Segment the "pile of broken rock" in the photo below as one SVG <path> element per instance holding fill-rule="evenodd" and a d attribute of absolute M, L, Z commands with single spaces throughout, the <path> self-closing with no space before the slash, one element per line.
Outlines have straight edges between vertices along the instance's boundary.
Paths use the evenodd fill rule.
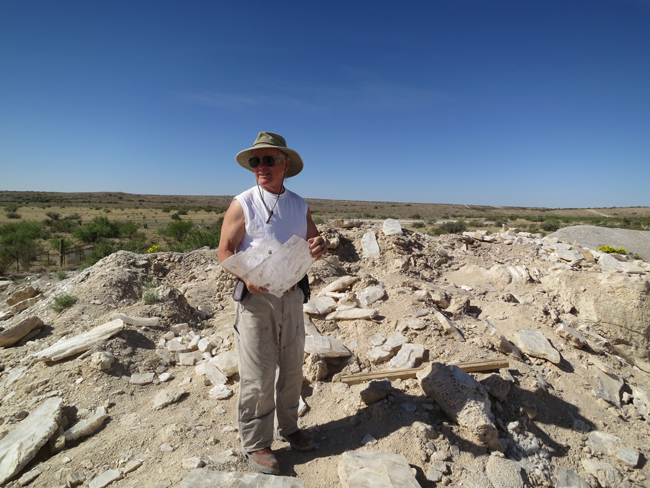
<path fill-rule="evenodd" d="M 493 234 L 478 232 L 433 237 L 405 230 L 392 220 L 375 227 L 347 221 L 319 227 L 330 243 L 330 254 L 309 269 L 312 298 L 304 307 L 307 336 L 300 424 L 314 433 L 319 449 L 297 454 L 280 441 L 273 446 L 283 468 L 282 476 L 271 478 L 253 472 L 239 452 L 236 416 L 237 358 L 233 343 L 232 278 L 217 263 L 216 250 L 138 255 L 121 251 L 60 282 L 45 274 L 20 281 L 1 281 L 0 338 L 2 369 L 0 377 L 0 486 L 152 487 L 251 486 L 262 481 L 278 487 L 390 487 L 451 485 L 492 487 L 545 486 L 570 487 L 647 487 L 650 420 L 650 280 L 650 265 L 626 256 L 615 257 L 575 245 L 512 229 Z M 78 302 L 58 314 L 51 310 L 52 298 L 64 294 L 75 295 Z M 141 293 L 153 283 L 160 300 L 144 303 Z"/>

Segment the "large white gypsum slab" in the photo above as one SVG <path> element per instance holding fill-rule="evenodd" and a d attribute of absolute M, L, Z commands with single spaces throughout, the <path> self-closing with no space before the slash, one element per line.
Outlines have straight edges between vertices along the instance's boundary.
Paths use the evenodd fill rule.
<path fill-rule="evenodd" d="M 243 252 L 238 253 L 223 261 L 222 266 L 232 273 L 252 283 L 268 289 L 271 294 L 280 297 L 289 288 L 302 279 L 314 261 L 310 254 L 309 245 L 305 240 L 294 235 L 283 245 L 273 238 L 267 239 L 254 248 L 250 248 Z"/>

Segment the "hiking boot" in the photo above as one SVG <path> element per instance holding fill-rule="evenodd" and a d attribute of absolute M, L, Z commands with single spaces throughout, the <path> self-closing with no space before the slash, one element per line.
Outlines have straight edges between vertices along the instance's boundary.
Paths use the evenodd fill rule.
<path fill-rule="evenodd" d="M 244 453 L 248 459 L 251 466 L 258 471 L 262 473 L 275 475 L 279 474 L 279 464 L 275 456 L 270 448 L 265 448 L 257 451 Z"/>
<path fill-rule="evenodd" d="M 304 452 L 312 450 L 316 447 L 313 439 L 311 435 L 302 430 L 298 430 L 290 435 L 283 436 L 276 432 L 275 435 L 276 439 L 281 440 L 288 442 L 293 450 L 300 451 Z"/>

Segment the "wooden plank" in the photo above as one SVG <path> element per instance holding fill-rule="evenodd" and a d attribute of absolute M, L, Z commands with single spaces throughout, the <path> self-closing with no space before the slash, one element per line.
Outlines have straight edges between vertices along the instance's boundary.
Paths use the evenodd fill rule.
<path fill-rule="evenodd" d="M 388 380 L 415 378 L 418 372 L 424 370 L 426 366 L 423 367 L 407 369 L 391 370 L 368 373 L 360 373 L 352 375 L 342 376 L 340 381 L 349 385 L 356 384 L 377 379 L 390 379 Z M 491 360 L 472 362 L 449 364 L 457 366 L 464 372 L 473 372 L 491 370 L 503 368 L 508 368 L 509 364 L 507 360 L 495 359 L 497 360 Z"/>

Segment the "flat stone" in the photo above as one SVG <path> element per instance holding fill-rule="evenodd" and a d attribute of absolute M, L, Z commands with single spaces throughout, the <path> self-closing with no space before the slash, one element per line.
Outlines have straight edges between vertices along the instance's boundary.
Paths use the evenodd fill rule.
<path fill-rule="evenodd" d="M 62 399 L 57 397 L 47 399 L 26 418 L 17 424 L 0 442 L 0 486 L 15 475 L 32 460 L 41 447 L 49 440 L 59 427 L 57 421 L 60 415 Z"/>
<path fill-rule="evenodd" d="M 209 397 L 219 400 L 230 398 L 234 393 L 233 391 L 224 385 L 215 385 L 209 392 Z"/>
<path fill-rule="evenodd" d="M 616 458 L 628 465 L 633 467 L 637 467 L 640 457 L 639 452 L 626 446 L 622 439 L 614 435 L 599 431 L 595 431 L 590 433 L 587 444 L 591 449 L 607 456 Z"/>
<path fill-rule="evenodd" d="M 371 286 L 366 288 L 360 292 L 356 293 L 356 296 L 362 308 L 367 308 L 377 301 L 385 297 L 385 292 L 383 288 L 379 286 Z"/>
<path fill-rule="evenodd" d="M 385 345 L 375 347 L 369 350 L 367 354 L 368 360 L 373 364 L 378 364 L 387 360 L 393 357 L 394 353 L 392 349 Z"/>
<path fill-rule="evenodd" d="M 317 335 L 305 336 L 305 352 L 312 354 L 317 354 L 323 357 L 347 357 L 351 355 L 351 352 L 341 343 L 336 339 L 332 337 Z"/>
<path fill-rule="evenodd" d="M 386 235 L 402 235 L 402 226 L 397 220 L 393 219 L 386 219 L 383 223 L 382 228 L 382 232 Z"/>
<path fill-rule="evenodd" d="M 102 351 L 94 352 L 90 357 L 90 363 L 96 368 L 100 370 L 109 370 L 115 360 L 114 356 L 106 352 Z"/>
<path fill-rule="evenodd" d="M 390 367 L 395 369 L 414 368 L 417 361 L 421 360 L 424 356 L 425 352 L 425 347 L 420 344 L 404 344 L 396 356 L 392 358 L 389 364 Z"/>
<path fill-rule="evenodd" d="M 103 407 L 101 410 L 89 417 L 81 420 L 68 430 L 64 432 L 65 442 L 67 444 L 81 438 L 92 434 L 98 430 L 102 426 L 104 421 L 109 417 L 104 411 Z"/>
<path fill-rule="evenodd" d="M 210 362 L 205 362 L 195 367 L 195 373 L 200 377 L 205 375 L 213 386 L 221 385 L 225 385 L 229 379 L 212 363 L 212 359 Z"/>
<path fill-rule="evenodd" d="M 338 465 L 338 474 L 343 488 L 420 488 L 420 484 L 416 480 L 407 460 L 404 456 L 388 452 L 378 451 L 353 451 L 344 453 Z"/>
<path fill-rule="evenodd" d="M 615 467 L 608 463 L 594 458 L 583 458 L 581 461 L 582 466 L 586 472 L 596 477 L 600 486 L 604 488 L 613 488 L 618 485 L 621 479 L 620 473 L 616 469 Z"/>
<path fill-rule="evenodd" d="M 598 258 L 598 263 L 602 269 L 607 270 L 622 270 L 622 263 L 615 258 L 609 254 L 604 253 Z"/>
<path fill-rule="evenodd" d="M 562 247 L 558 247 L 555 252 L 558 258 L 568 262 L 579 261 L 585 260 L 585 256 L 581 253 L 577 251 L 573 250 L 569 250 Z"/>
<path fill-rule="evenodd" d="M 21 301 L 10 307 L 10 311 L 16 314 L 34 305 L 44 297 L 41 295 L 37 295 L 37 296 Z"/>
<path fill-rule="evenodd" d="M 452 336 L 457 340 L 461 342 L 465 342 L 465 338 L 463 336 L 453 324 L 440 312 L 435 312 L 434 316 L 443 329 L 444 332 Z"/>
<path fill-rule="evenodd" d="M 158 326 L 160 321 L 160 317 L 149 317 L 145 318 L 137 317 L 131 317 L 121 313 L 116 313 L 111 316 L 112 319 L 119 319 L 123 320 L 125 324 L 141 327 L 154 327 Z"/>
<path fill-rule="evenodd" d="M 417 374 L 422 388 L 426 395 L 433 399 L 450 418 L 469 431 L 474 439 L 480 444 L 499 451 L 503 449 L 498 439 L 498 434 L 491 411 L 491 403 L 485 388 L 468 374 L 462 371 L 456 366 L 446 366 L 441 363 L 435 362 Z"/>
<path fill-rule="evenodd" d="M 407 343 L 408 339 L 399 332 L 394 332 L 387 340 L 383 346 L 393 351 L 394 352 L 398 350 L 402 345 Z"/>
<path fill-rule="evenodd" d="M 494 488 L 524 488 L 525 484 L 521 474 L 522 469 L 515 461 L 497 456 L 490 456 L 486 465 L 486 473 Z"/>
<path fill-rule="evenodd" d="M 530 356 L 545 359 L 555 364 L 559 364 L 561 361 L 561 357 L 559 353 L 549 342 L 542 332 L 534 329 L 525 328 L 518 331 L 515 335 L 519 348 L 526 354 Z"/>
<path fill-rule="evenodd" d="M 412 330 L 421 330 L 425 328 L 426 328 L 427 324 L 423 321 L 416 318 L 412 318 L 414 319 L 408 319 L 404 322 L 406 326 Z"/>
<path fill-rule="evenodd" d="M 566 340 L 574 347 L 578 349 L 588 346 L 588 342 L 581 334 L 565 324 L 561 324 L 555 331 L 558 335 Z"/>
<path fill-rule="evenodd" d="M 137 374 L 133 374 L 130 379 L 131 384 L 143 386 L 152 383 L 155 377 L 155 373 L 151 372 L 152 373 Z"/>
<path fill-rule="evenodd" d="M 231 472 L 213 471 L 205 469 L 195 469 L 176 486 L 176 488 L 212 488 L 216 487 L 225 488 L 304 488 L 304 483 L 301 478 L 293 477 L 267 475 L 259 473 L 239 472 Z"/>
<path fill-rule="evenodd" d="M 88 350 L 104 342 L 124 329 L 124 322 L 120 319 L 116 319 L 72 338 L 60 341 L 49 347 L 35 354 L 34 357 L 44 360 L 56 361 Z"/>
<path fill-rule="evenodd" d="M 239 372 L 238 353 L 234 350 L 230 351 L 227 351 L 219 354 L 210 360 L 221 372 L 229 378 Z"/>
<path fill-rule="evenodd" d="M 596 371 L 599 381 L 600 387 L 604 395 L 605 400 L 619 408 L 621 407 L 620 396 L 620 392 L 624 385 L 624 381 L 614 373 L 609 374 L 598 369 Z"/>
<path fill-rule="evenodd" d="M 558 469 L 557 475 L 556 488 L 591 488 L 589 484 L 583 480 L 580 476 L 570 469 L 562 466 L 561 465 Z"/>
<path fill-rule="evenodd" d="M 303 305 L 303 311 L 308 314 L 313 315 L 323 315 L 328 314 L 334 311 L 337 306 L 337 302 L 333 298 L 325 296 L 320 296 L 311 298 L 307 303 Z"/>
<path fill-rule="evenodd" d="M 375 309 L 353 309 L 349 310 L 342 310 L 333 312 L 326 316 L 326 320 L 351 320 L 362 319 L 369 320 L 375 317 L 379 314 L 379 310 Z"/>
<path fill-rule="evenodd" d="M 159 410 L 179 400 L 186 392 L 184 389 L 170 388 L 168 389 L 164 389 L 159 392 L 154 399 L 152 409 Z"/>
<path fill-rule="evenodd" d="M 369 337 L 369 339 L 373 345 L 374 346 L 378 346 L 383 345 L 386 341 L 386 339 L 382 334 L 378 333 Z"/>
<path fill-rule="evenodd" d="M 507 381 L 497 374 L 493 374 L 488 377 L 480 381 L 480 382 L 487 390 L 489 394 L 497 399 L 502 402 L 506 402 L 511 386 L 510 382 Z"/>
<path fill-rule="evenodd" d="M 109 469 L 101 474 L 96 478 L 92 480 L 89 484 L 89 488 L 104 488 L 114 482 L 122 478 L 122 474 L 120 471 L 113 469 Z"/>
<path fill-rule="evenodd" d="M 185 469 L 195 469 L 203 467 L 206 464 L 198 457 L 190 457 L 192 458 L 187 458 L 182 460 L 182 467 Z"/>
<path fill-rule="evenodd" d="M 639 386 L 632 386 L 633 394 L 633 403 L 639 413 L 646 421 L 650 422 L 650 390 Z"/>
<path fill-rule="evenodd" d="M 33 316 L 21 321 L 13 326 L 6 328 L 0 332 L 0 347 L 7 347 L 15 344 L 32 331 L 44 325 L 43 321 L 39 317 Z"/>
<path fill-rule="evenodd" d="M 374 380 L 369 383 L 368 387 L 360 392 L 360 396 L 362 400 L 366 405 L 370 405 L 387 397 L 393 390 L 391 382 L 388 380 Z"/>
<path fill-rule="evenodd" d="M 42 472 L 42 471 L 37 468 L 34 468 L 19 478 L 18 482 L 21 486 L 25 486 L 29 484 L 37 478 Z"/>
<path fill-rule="evenodd" d="M 340 292 L 349 288 L 353 284 L 361 278 L 357 276 L 344 276 L 339 278 L 322 289 L 318 294 L 319 297 L 324 296 L 328 293 L 333 292 Z"/>
<path fill-rule="evenodd" d="M 36 289 L 31 286 L 28 286 L 24 288 L 13 293 L 11 297 L 5 301 L 8 306 L 12 306 L 18 303 L 28 299 L 36 296 L 38 292 Z"/>
<path fill-rule="evenodd" d="M 380 256 L 380 250 L 377 242 L 375 233 L 373 231 L 369 231 L 363 235 L 361 240 L 362 252 L 362 258 L 376 258 Z"/>

